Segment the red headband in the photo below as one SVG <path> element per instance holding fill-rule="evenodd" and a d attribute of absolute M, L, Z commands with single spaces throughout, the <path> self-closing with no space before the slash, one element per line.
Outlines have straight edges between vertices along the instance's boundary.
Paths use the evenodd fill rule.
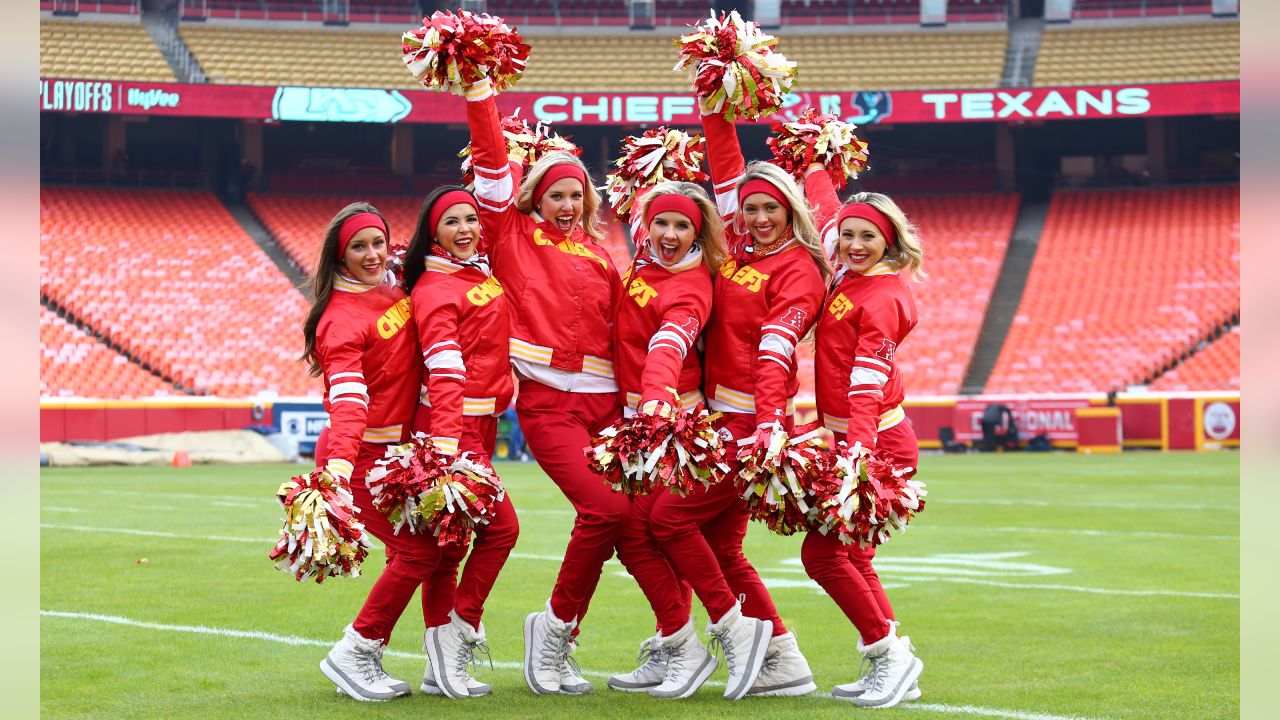
<path fill-rule="evenodd" d="M 739 203 L 743 203 L 751 194 L 759 193 L 763 193 L 773 198 L 786 207 L 789 212 L 792 209 L 789 201 L 780 189 L 770 181 L 759 178 L 755 178 L 744 183 L 739 189 L 738 193 Z"/>
<path fill-rule="evenodd" d="M 460 204 L 469 204 L 478 214 L 478 207 L 475 198 L 468 192 L 464 190 L 451 190 L 438 197 L 431 207 L 428 214 L 429 224 L 428 229 L 430 234 L 434 238 L 441 218 L 450 207 Z"/>
<path fill-rule="evenodd" d="M 665 212 L 676 212 L 686 216 L 690 221 L 695 229 L 695 235 L 701 231 L 703 218 L 702 213 L 695 201 L 683 195 L 672 192 L 656 196 L 647 206 L 645 212 L 645 225 L 650 225 L 656 216 Z"/>
<path fill-rule="evenodd" d="M 537 203 L 552 184 L 564 178 L 573 178 L 581 181 L 584 193 L 587 186 L 586 174 L 575 162 L 563 162 L 552 166 L 545 172 L 535 188 L 534 195 L 534 202 Z"/>
<path fill-rule="evenodd" d="M 853 203 L 845 206 L 841 211 L 836 226 L 838 230 L 845 219 L 854 218 L 864 219 L 872 223 L 881 233 L 885 238 L 888 246 L 895 246 L 897 239 L 897 232 L 891 220 L 879 209 L 868 203 Z"/>
<path fill-rule="evenodd" d="M 341 225 L 338 236 L 337 257 L 341 263 L 351 238 L 359 231 L 371 227 L 381 229 L 385 236 L 389 237 L 389 231 L 383 218 L 376 214 L 363 211 L 348 218 Z"/>

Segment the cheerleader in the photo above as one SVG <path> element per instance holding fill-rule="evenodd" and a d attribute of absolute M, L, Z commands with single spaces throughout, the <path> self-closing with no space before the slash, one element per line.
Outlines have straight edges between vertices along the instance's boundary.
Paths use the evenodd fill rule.
<path fill-rule="evenodd" d="M 896 350 L 918 321 L 915 304 L 903 276 L 922 277 L 922 250 L 914 228 L 896 204 L 884 194 L 857 192 L 843 208 L 828 235 L 839 268 L 818 324 L 815 359 L 817 402 L 822 424 L 851 447 L 859 444 L 900 467 L 916 468 L 918 457 L 916 438 L 901 406 L 905 388 L 895 360 Z M 893 610 L 872 564 L 875 548 L 842 543 L 835 535 L 809 531 L 802 547 L 802 561 L 808 575 L 825 590 L 859 631 L 858 652 L 870 661 L 871 671 L 857 682 L 834 687 L 833 697 L 869 707 L 889 707 L 921 696 L 916 681 L 923 668 L 906 637 L 897 637 Z M 825 173 L 814 173 L 814 186 L 820 186 Z M 836 196 L 828 181 L 829 199 Z"/>
<path fill-rule="evenodd" d="M 776 166 L 760 162 L 745 167 L 735 128 L 722 115 L 703 115 L 711 173 L 720 214 L 729 228 L 730 257 L 721 266 L 714 287 L 713 308 L 706 332 L 706 368 L 704 386 L 710 409 L 724 413 L 719 430 L 729 446 L 764 441 L 775 426 L 790 430 L 798 384 L 793 348 L 811 329 L 822 301 L 828 268 L 809 206 L 791 178 Z M 785 628 L 757 572 L 741 552 L 749 516 L 732 476 L 702 492 L 658 498 L 651 514 L 651 528 L 679 573 L 688 580 L 714 622 L 707 629 L 724 648 L 730 676 L 724 697 L 736 699 L 749 695 L 803 695 L 817 689 L 794 635 Z M 743 619 L 761 624 L 745 634 L 730 629 Z"/>
<path fill-rule="evenodd" d="M 472 195 L 460 186 L 446 186 L 431 193 L 422 205 L 417 228 L 405 258 L 404 285 L 411 298 L 412 316 L 417 330 L 426 376 L 413 431 L 430 433 L 434 446 L 446 453 L 470 452 L 480 462 L 491 467 L 497 432 L 497 418 L 510 404 L 513 394 L 507 347 L 509 328 L 506 297 L 500 283 L 491 275 L 487 256 L 482 254 L 478 204 Z M 467 546 L 458 544 L 446 548 L 437 577 L 441 592 L 422 594 L 428 624 L 425 645 L 429 660 L 421 691 L 457 699 L 489 694 L 493 688 L 468 676 L 467 667 L 477 648 L 487 649 L 481 618 L 485 601 L 519 536 L 518 520 L 508 494 L 495 507 L 489 523 L 476 528 L 474 545 L 454 594 L 455 571 Z M 439 608 L 438 598 L 452 601 L 452 608 Z"/>
<path fill-rule="evenodd" d="M 558 577 L 544 611 L 532 613 L 525 620 L 523 675 L 534 693 L 583 694 L 592 689 L 568 658 L 575 648 L 574 636 L 599 579 L 603 564 L 611 557 L 630 510 L 628 497 L 611 489 L 589 470 L 583 452 L 594 435 L 620 418 L 612 348 L 612 309 L 622 300 L 620 278 L 608 253 L 598 244 L 604 233 L 595 216 L 600 200 L 582 162 L 568 153 L 551 153 L 535 163 L 525 178 L 519 162 L 510 162 L 490 82 L 486 79 L 468 88 L 466 99 L 480 219 L 496 275 L 510 301 L 510 357 L 519 379 L 517 416 L 535 460 L 572 503 L 577 514 Z"/>
<path fill-rule="evenodd" d="M 629 417 L 637 412 L 669 417 L 703 403 L 701 358 L 696 345 L 711 311 L 712 275 L 724 258 L 723 227 L 714 205 L 703 189 L 691 183 L 666 181 L 646 191 L 634 202 L 632 234 L 639 251 L 623 280 L 625 296 L 617 308 L 615 328 L 619 396 Z M 633 496 L 630 519 L 618 543 L 618 557 L 643 590 L 657 618 L 658 634 L 641 644 L 643 664 L 631 673 L 611 676 L 609 687 L 626 692 L 648 692 L 656 697 L 681 698 L 692 694 L 716 668 L 716 660 L 698 640 L 690 614 L 690 592 L 658 547 L 649 529 L 649 516 L 659 494 Z"/>
<path fill-rule="evenodd" d="M 376 460 L 384 456 L 388 444 L 403 442 L 412 419 L 420 382 L 416 330 L 408 320 L 410 300 L 387 278 L 388 232 L 385 218 L 367 203 L 352 203 L 338 213 L 327 227 L 315 275 L 309 280 L 314 300 L 304 325 L 305 350 L 302 357 L 313 376 L 322 376 L 326 392 L 324 405 L 330 419 L 317 455 L 317 465 L 349 487 L 364 527 L 386 546 L 388 562 L 351 625 L 320 665 L 322 672 L 344 693 L 357 700 L 382 701 L 409 694 L 409 684 L 388 676 L 380 664 L 385 644 L 416 589 L 436 570 L 440 555 L 435 538 L 406 533 L 396 534 L 386 516 L 375 508 L 364 478 Z"/>

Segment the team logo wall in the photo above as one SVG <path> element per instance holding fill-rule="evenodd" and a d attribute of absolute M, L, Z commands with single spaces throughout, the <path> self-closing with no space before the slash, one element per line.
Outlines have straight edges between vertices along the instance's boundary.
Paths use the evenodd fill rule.
<path fill-rule="evenodd" d="M 324 122 L 348 122 L 393 123 L 404 119 L 412 109 L 412 103 L 400 92 L 392 90 L 345 88 L 278 87 L 272 105 L 272 117 L 278 120 Z"/>
<path fill-rule="evenodd" d="M 1203 425 L 1206 436 L 1215 440 L 1221 440 L 1229 438 L 1234 432 L 1237 421 L 1235 410 L 1229 404 L 1222 402 L 1213 402 L 1206 406 L 1203 413 Z"/>
<path fill-rule="evenodd" d="M 848 94 L 830 93 L 791 93 L 783 97 L 782 108 L 775 117 L 780 116 L 787 121 L 795 122 L 804 110 L 811 106 L 817 107 L 820 112 L 840 117 L 846 122 L 862 125 L 872 124 L 884 121 L 892 114 L 893 102 L 891 93 L 880 91 L 862 91 Z"/>

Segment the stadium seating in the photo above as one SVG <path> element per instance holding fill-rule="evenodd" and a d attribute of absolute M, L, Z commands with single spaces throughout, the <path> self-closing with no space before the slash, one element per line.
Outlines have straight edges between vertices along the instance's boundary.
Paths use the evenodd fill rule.
<path fill-rule="evenodd" d="M 336 30 L 182 25 L 179 30 L 204 71 L 215 82 L 246 84 L 291 84 L 348 87 L 418 88 L 401 63 L 398 31 Z M 1003 64 L 1007 33 L 1003 31 L 862 33 L 856 36 L 787 33 L 778 48 L 802 67 L 800 89 L 810 91 L 849 88 L 884 89 L 990 87 L 998 85 Z M 688 75 L 671 71 L 676 57 L 671 33 L 651 33 L 528 36 L 533 49 L 528 69 L 516 88 L 528 91 L 688 91 Z M 327 62 L 315 63 L 297 61 L 323 47 Z M 624 64 L 604 62 L 609 57 L 627 57 Z"/>
<path fill-rule="evenodd" d="M 175 82 L 175 75 L 144 27 L 138 21 L 107 22 L 42 18 L 40 24 L 40 76 L 50 78 L 124 80 L 151 82 Z"/>
<path fill-rule="evenodd" d="M 1239 22 L 1234 20 L 1214 20 L 1207 22 L 1127 25 L 1119 27 L 1049 27 L 1045 30 L 1034 76 L 1034 85 L 1092 84 L 1177 81 L 1184 82 L 1240 78 Z"/>
<path fill-rule="evenodd" d="M 1206 187 L 1139 190 L 1062 192 L 1054 196 L 1019 309 L 986 387 L 986 392 L 1081 392 L 1120 389 L 1146 380 L 1239 311 L 1239 186 Z"/>
<path fill-rule="evenodd" d="M 175 388 L 81 329 L 69 323 L 49 309 L 40 308 L 40 393 L 42 397 L 69 397 L 119 399 L 177 394 Z"/>
<path fill-rule="evenodd" d="M 228 397 L 245 397 L 267 389 L 286 395 L 319 394 L 320 384 L 307 376 L 296 359 L 302 349 L 301 326 L 308 306 L 302 297 L 210 192 L 48 187 L 41 188 L 41 292 L 90 327 L 186 389 Z"/>
<path fill-rule="evenodd" d="M 1240 327 L 1235 325 L 1231 330 L 1193 354 L 1184 362 L 1159 377 L 1150 384 L 1150 389 L 1160 391 L 1193 391 L 1240 390 Z"/>
<path fill-rule="evenodd" d="M 1071 17 L 1079 19 L 1115 18 L 1130 17 L 1155 17 L 1177 15 L 1209 15 L 1212 11 L 1212 0 L 1075 0 Z"/>

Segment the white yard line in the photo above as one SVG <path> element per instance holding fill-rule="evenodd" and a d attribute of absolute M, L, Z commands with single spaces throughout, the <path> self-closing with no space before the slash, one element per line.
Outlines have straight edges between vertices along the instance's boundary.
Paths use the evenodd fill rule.
<path fill-rule="evenodd" d="M 240 630 L 203 626 L 162 624 L 137 620 L 120 616 L 41 609 L 40 613 L 42 617 L 100 622 L 154 631 L 209 635 L 218 637 L 264 641 L 287 645 L 326 648 L 332 647 L 336 640 L 321 640 L 249 630 Z M 926 712 L 956 713 L 1007 720 L 1099 720 L 1075 715 L 1059 715 L 963 705 L 959 706 L 931 703 L 904 703 L 898 707 Z M 386 650 L 386 656 L 418 660 L 423 660 L 422 654 L 391 650 Z M 494 660 L 492 667 L 507 670 L 521 670 L 521 663 Z M 584 671 L 584 675 L 600 678 L 607 678 L 612 673 L 596 671 Z M 723 686 L 722 682 L 706 682 L 705 687 Z M 828 693 L 813 696 L 819 698 L 829 698 Z"/>
<path fill-rule="evenodd" d="M 1175 510 L 1198 511 L 1214 510 L 1239 512 L 1239 506 L 1227 504 L 1180 504 L 1137 502 L 1107 502 L 1103 501 L 1085 502 L 1036 499 L 1004 498 L 979 499 L 973 498 L 954 498 L 939 494 L 930 498 L 931 503 L 944 504 L 990 506 L 1025 506 L 1063 508 L 1093 508 L 1139 510 Z"/>
<path fill-rule="evenodd" d="M 1048 590 L 1089 593 L 1096 594 L 1146 597 L 1151 596 L 1160 596 L 1217 599 L 1239 599 L 1239 594 L 1181 591 L 1156 589 L 1144 590 L 1135 590 L 1054 584 L 1020 583 L 960 577 L 930 577 L 912 576 L 908 579 L 912 582 L 945 582 L 980 585 L 1013 589 L 1025 589 Z"/>
<path fill-rule="evenodd" d="M 1196 541 L 1239 541 L 1239 535 L 1214 535 L 1145 531 L 1115 530 L 1105 530 L 1081 528 L 1052 528 L 1011 526 L 999 527 L 965 526 L 941 524 L 933 524 L 921 520 L 918 525 L 911 525 L 918 532 L 931 530 L 987 532 L 1070 535 L 1094 537 L 1127 537 L 1161 539 L 1182 539 Z"/>

